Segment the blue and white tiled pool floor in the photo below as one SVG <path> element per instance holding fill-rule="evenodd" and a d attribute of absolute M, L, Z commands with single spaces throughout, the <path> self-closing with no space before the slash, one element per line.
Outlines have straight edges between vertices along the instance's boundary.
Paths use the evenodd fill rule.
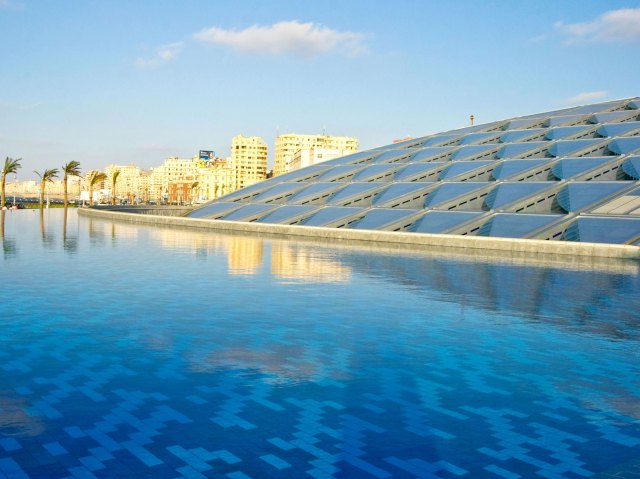
<path fill-rule="evenodd" d="M 640 454 L 640 372 L 638 275 L 510 266 L 362 252 L 241 238 L 243 258 L 261 251 L 252 272 L 233 273 L 231 248 L 241 240 L 230 236 L 208 240 L 196 233 L 146 229 L 124 235 L 109 223 L 77 224 L 76 250 L 56 249 L 56 237 L 45 242 L 30 230 L 26 224 L 8 223 L 20 235 L 22 248 L 5 255 L 1 266 L 15 286 L 0 291 L 0 479 L 31 478 L 416 478 L 599 478 L 633 472 Z M 334 275 L 282 277 L 282 248 L 288 248 L 293 268 L 329 271 Z M 33 274 L 34 264 L 46 263 L 40 275 Z"/>

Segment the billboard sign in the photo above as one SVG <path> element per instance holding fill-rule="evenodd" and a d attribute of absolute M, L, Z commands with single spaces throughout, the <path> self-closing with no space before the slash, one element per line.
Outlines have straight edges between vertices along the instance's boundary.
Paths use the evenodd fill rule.
<path fill-rule="evenodd" d="M 200 150 L 199 153 L 199 159 L 202 161 L 210 161 L 214 160 L 215 156 L 215 152 L 210 150 Z"/>

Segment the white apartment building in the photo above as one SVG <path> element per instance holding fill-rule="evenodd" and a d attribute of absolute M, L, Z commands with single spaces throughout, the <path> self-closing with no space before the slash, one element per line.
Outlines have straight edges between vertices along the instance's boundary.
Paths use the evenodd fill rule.
<path fill-rule="evenodd" d="M 238 135 L 232 138 L 231 153 L 231 160 L 236 172 L 236 184 L 237 188 L 242 188 L 266 179 L 267 171 L 267 146 L 261 137 L 245 137 L 242 135 Z"/>
<path fill-rule="evenodd" d="M 346 154 L 344 150 L 324 148 L 304 148 L 299 150 L 295 153 L 291 162 L 289 171 L 293 171 L 302 168 L 326 161 L 343 156 Z"/>
<path fill-rule="evenodd" d="M 295 155 L 299 150 L 306 149 L 331 149 L 338 150 L 342 152 L 341 156 L 357 151 L 358 147 L 358 139 L 351 137 L 342 137 L 323 135 L 309 135 L 285 134 L 277 136 L 275 147 L 275 153 L 274 176 L 282 174 L 291 170 L 291 164 Z"/>

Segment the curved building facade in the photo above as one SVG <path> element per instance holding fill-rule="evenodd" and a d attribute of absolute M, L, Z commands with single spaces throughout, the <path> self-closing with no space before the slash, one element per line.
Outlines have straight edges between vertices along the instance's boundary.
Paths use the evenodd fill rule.
<path fill-rule="evenodd" d="M 277 224 L 410 232 L 640 245 L 640 97 L 536 114 L 449 131 L 363 151 L 287 173 L 234 192 L 204 205 L 190 213 L 190 217 Z"/>

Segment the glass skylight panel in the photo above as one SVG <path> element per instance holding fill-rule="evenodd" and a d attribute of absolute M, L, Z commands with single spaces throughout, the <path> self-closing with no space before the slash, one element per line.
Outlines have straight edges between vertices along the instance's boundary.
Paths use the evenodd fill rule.
<path fill-rule="evenodd" d="M 479 229 L 477 235 L 480 236 L 503 237 L 518 238 L 525 238 L 530 236 L 539 230 L 564 219 L 566 215 L 545 214 L 547 215 L 537 214 L 507 213 L 498 213 L 487 220 Z"/>
<path fill-rule="evenodd" d="M 637 180 L 640 180 L 640 156 L 632 156 L 625 161 L 622 166 L 624 172 L 629 176 Z"/>
<path fill-rule="evenodd" d="M 317 177 L 325 171 L 329 170 L 332 165 L 328 162 L 324 162 L 317 164 L 311 165 L 297 170 L 291 171 L 273 178 L 273 180 L 283 182 L 306 181 Z"/>
<path fill-rule="evenodd" d="M 595 133 L 596 128 L 592 125 L 580 125 L 578 126 L 558 127 L 549 129 L 545 135 L 546 138 L 550 140 L 558 140 L 571 137 L 591 134 L 592 138 Z"/>
<path fill-rule="evenodd" d="M 362 170 L 353 177 L 353 181 L 378 181 L 384 178 L 390 181 L 396 171 L 404 167 L 404 165 L 391 163 L 392 164 L 377 164 L 371 165 Z"/>
<path fill-rule="evenodd" d="M 496 180 L 507 179 L 516 175 L 544 164 L 549 163 L 549 159 L 514 159 L 512 160 L 506 160 L 501 163 L 493 170 L 492 175 Z"/>
<path fill-rule="evenodd" d="M 253 203 L 249 203 L 234 211 L 225 215 L 220 219 L 231 221 L 240 221 L 249 222 L 254 221 L 259 218 L 278 207 L 278 205 L 272 204 Z"/>
<path fill-rule="evenodd" d="M 347 225 L 348 223 L 356 220 L 363 216 L 368 210 L 368 208 L 333 206 L 328 206 L 321 209 L 302 222 L 305 226 L 328 227 L 342 227 Z"/>
<path fill-rule="evenodd" d="M 353 165 L 339 165 L 332 168 L 328 171 L 319 176 L 317 179 L 319 182 L 330 181 L 349 181 L 356 174 L 366 168 L 366 165 Z"/>
<path fill-rule="evenodd" d="M 244 200 L 248 201 L 249 199 L 254 197 L 263 191 L 265 191 L 281 181 L 276 178 L 272 178 L 237 190 L 233 192 L 227 194 L 220 198 L 225 201 L 235 201 Z"/>
<path fill-rule="evenodd" d="M 346 186 L 348 183 L 325 182 L 323 183 L 312 183 L 303 190 L 288 198 L 287 204 L 302 204 L 310 202 L 314 204 L 326 202 L 326 199 L 332 194 Z"/>
<path fill-rule="evenodd" d="M 505 130 L 512 130 L 531 129 L 540 127 L 543 123 L 544 118 L 538 117 L 533 118 L 528 118 L 514 119 L 508 122 L 504 129 Z"/>
<path fill-rule="evenodd" d="M 631 181 L 615 181 L 611 182 L 572 182 L 563 187 L 555 198 L 562 209 L 568 212 L 577 212 L 588 208 L 592 208 L 605 201 L 607 201 L 616 195 L 621 193 L 635 183 Z"/>
<path fill-rule="evenodd" d="M 518 130 L 514 130 L 508 131 L 504 133 L 500 136 L 500 141 L 503 143 L 508 143 L 521 142 L 529 139 L 532 137 L 536 138 L 538 137 L 542 138 L 548 130 L 547 128 L 531 128 L 533 129 Z"/>
<path fill-rule="evenodd" d="M 425 215 L 418 219 L 410 229 L 411 231 L 421 233 L 442 234 L 461 226 L 465 223 L 477 219 L 487 213 L 481 212 L 451 211 L 428 211 Z"/>
<path fill-rule="evenodd" d="M 337 165 L 357 164 L 365 162 L 371 161 L 381 153 L 378 151 L 368 150 L 366 151 L 358 152 L 347 155 L 327 161 L 326 164 Z"/>
<path fill-rule="evenodd" d="M 627 108 L 629 109 L 633 109 L 637 110 L 640 109 L 640 99 L 636 99 L 631 101 L 627 104 Z"/>
<path fill-rule="evenodd" d="M 452 161 L 469 160 L 473 158 L 483 158 L 485 159 L 490 158 L 494 158 L 494 153 L 497 148 L 497 146 L 493 144 L 486 145 L 471 145 L 463 146 L 456 150 L 451 157 Z"/>
<path fill-rule="evenodd" d="M 449 163 L 437 162 L 433 162 L 431 163 L 420 163 L 410 164 L 401 170 L 397 172 L 394 178 L 394 181 L 424 181 L 437 180 L 439 174 L 445 167 Z"/>
<path fill-rule="evenodd" d="M 425 162 L 442 161 L 450 158 L 452 154 L 458 147 L 452 146 L 448 146 L 446 147 L 431 147 L 418 149 L 415 154 L 411 157 L 410 162 Z"/>
<path fill-rule="evenodd" d="M 590 119 L 590 123 L 616 123 L 630 121 L 640 120 L 640 112 L 632 110 L 625 110 L 621 111 L 600 113 L 593 115 Z"/>
<path fill-rule="evenodd" d="M 576 156 L 586 156 L 601 155 L 606 152 L 607 144 L 607 140 L 598 138 L 594 139 L 561 140 L 549 146 L 549 152 L 553 157 Z"/>
<path fill-rule="evenodd" d="M 243 206 L 243 203 L 237 202 L 215 202 L 207 204 L 202 207 L 196 209 L 189 214 L 189 217 L 196 218 L 216 219 L 230 212 Z"/>
<path fill-rule="evenodd" d="M 538 157 L 543 157 L 547 156 L 547 150 L 550 145 L 550 141 L 530 141 L 532 142 L 516 143 L 512 143 L 506 144 L 499 149 L 495 155 L 499 158 L 515 158 Z"/>
<path fill-rule="evenodd" d="M 549 118 L 544 122 L 544 126 L 550 127 L 561 126 L 568 126 L 582 124 L 587 124 L 589 117 L 583 114 L 577 115 L 570 115 L 554 116 Z"/>
<path fill-rule="evenodd" d="M 397 204 L 399 207 L 405 201 L 409 203 L 420 198 L 424 197 L 425 193 L 433 189 L 436 184 L 435 182 L 407 182 L 405 183 L 398 182 L 390 184 L 384 191 L 377 194 L 373 201 L 373 206 L 393 206 Z"/>
<path fill-rule="evenodd" d="M 371 204 L 374 193 L 388 186 L 388 183 L 366 182 L 364 183 L 351 183 L 336 193 L 328 199 L 327 204 L 336 205 L 347 205 L 347 203 L 354 203 L 361 202 L 362 205 Z"/>
<path fill-rule="evenodd" d="M 402 209 L 380 208 L 371 208 L 363 218 L 349 226 L 348 228 L 374 230 L 393 230 L 397 228 L 403 229 L 411 224 L 419 215 L 423 213 L 423 209 Z"/>
<path fill-rule="evenodd" d="M 314 205 L 284 205 L 258 219 L 257 222 L 263 223 L 282 224 L 290 225 L 299 221 L 303 218 L 309 215 L 320 208 L 320 206 Z"/>
<path fill-rule="evenodd" d="M 458 140 L 462 135 L 461 133 L 453 133 L 449 134 L 438 135 L 431 137 L 424 141 L 421 145 L 422 147 L 439 146 L 443 146 L 456 145 Z"/>
<path fill-rule="evenodd" d="M 640 134 L 640 121 L 629 121 L 631 122 L 619 123 L 610 123 L 601 125 L 597 130 L 598 134 L 603 137 L 612 137 L 630 135 L 636 135 Z"/>
<path fill-rule="evenodd" d="M 568 230 L 565 234 L 565 240 L 585 242 L 601 243 L 630 244 L 640 239 L 640 217 L 590 217 L 579 217 L 574 221 L 570 228 L 574 231 Z"/>
<path fill-rule="evenodd" d="M 624 108 L 626 101 L 615 100 L 617 101 L 606 102 L 595 104 L 588 105 L 577 107 L 571 110 L 570 113 L 576 115 L 589 114 Z"/>
<path fill-rule="evenodd" d="M 633 153 L 640 149 L 640 137 L 622 137 L 612 140 L 608 145 L 608 149 L 614 153 L 614 154 L 621 155 Z"/>
<path fill-rule="evenodd" d="M 552 167 L 552 173 L 559 179 L 565 180 L 581 174 L 599 166 L 601 166 L 613 161 L 611 156 L 607 157 L 594 157 L 572 158 L 563 159 L 556 163 Z"/>
<path fill-rule="evenodd" d="M 469 195 L 476 190 L 484 188 L 490 184 L 489 182 L 454 182 L 450 183 L 441 183 L 433 192 L 428 195 L 425 203 L 425 207 L 433 208 L 454 199 L 462 196 Z"/>
<path fill-rule="evenodd" d="M 400 148 L 386 151 L 377 156 L 373 161 L 377 164 L 378 163 L 394 163 L 400 161 L 404 161 L 412 155 L 416 150 L 416 148 Z"/>
<path fill-rule="evenodd" d="M 285 183 L 277 184 L 268 190 L 259 194 L 252 199 L 252 202 L 260 203 L 277 202 L 284 202 L 287 197 L 304 188 L 307 184 L 299 182 L 294 182 L 290 183 Z"/>
<path fill-rule="evenodd" d="M 545 189 L 557 186 L 557 182 L 505 182 L 497 185 L 486 197 L 485 202 L 486 206 L 490 209 L 499 209 L 511 203 L 522 200 L 539 192 Z"/>
<path fill-rule="evenodd" d="M 459 140 L 459 145 L 468 145 L 490 143 L 498 143 L 499 133 L 495 132 L 479 132 L 475 133 L 471 133 L 466 135 Z"/>
<path fill-rule="evenodd" d="M 495 164 L 495 161 L 483 161 L 479 160 L 477 161 L 460 161 L 452 162 L 440 175 L 440 179 L 449 179 L 472 171 L 486 166 Z"/>

